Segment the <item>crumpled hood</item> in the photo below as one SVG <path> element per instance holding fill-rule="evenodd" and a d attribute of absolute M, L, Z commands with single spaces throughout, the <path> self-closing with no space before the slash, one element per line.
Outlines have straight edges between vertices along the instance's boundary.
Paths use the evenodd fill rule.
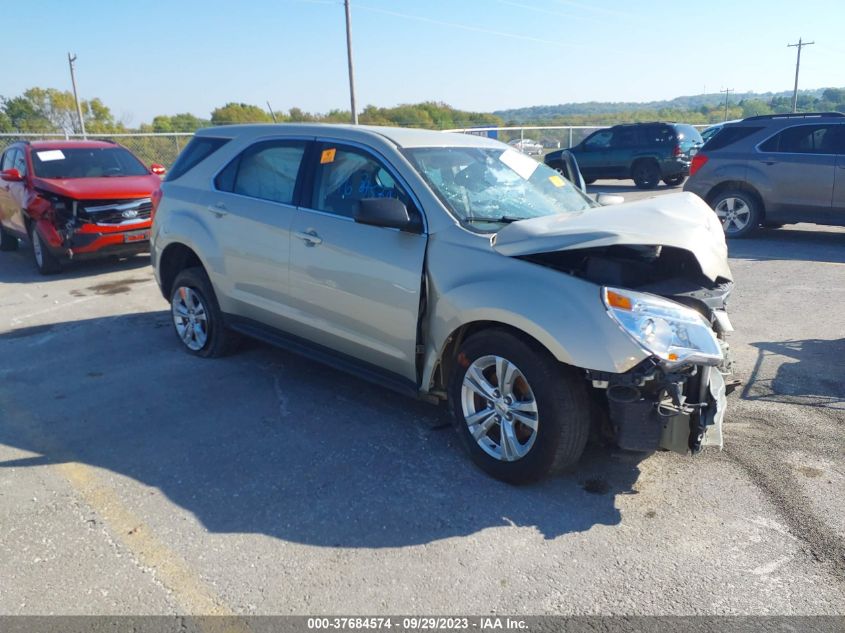
<path fill-rule="evenodd" d="M 683 192 L 612 206 L 594 208 L 577 214 L 562 214 L 518 221 L 503 227 L 493 238 L 493 249 L 506 256 L 521 256 L 539 253 L 619 245 L 660 245 L 687 250 L 695 256 L 705 276 L 714 282 L 718 276 L 732 281 L 732 274 L 728 264 L 727 247 L 722 227 L 713 210 L 695 194 Z"/>
<path fill-rule="evenodd" d="M 90 199 L 116 199 L 149 197 L 151 193 L 160 187 L 161 181 L 159 177 L 154 175 L 142 176 L 105 177 L 89 178 L 55 179 L 35 178 L 33 183 L 37 188 L 47 190 L 55 194 L 79 200 Z"/>

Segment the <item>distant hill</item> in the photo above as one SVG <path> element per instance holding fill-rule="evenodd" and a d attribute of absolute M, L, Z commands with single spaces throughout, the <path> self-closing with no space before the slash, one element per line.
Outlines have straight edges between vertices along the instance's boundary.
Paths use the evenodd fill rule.
<path fill-rule="evenodd" d="M 724 103 L 725 95 L 717 93 L 710 93 L 686 96 L 680 96 L 670 100 L 643 102 L 594 102 L 568 103 L 556 105 L 544 105 L 494 111 L 493 114 L 506 121 L 521 124 L 541 123 L 560 118 L 643 112 L 659 112 L 660 110 L 685 111 L 699 110 L 703 108 L 716 108 Z M 737 104 L 742 101 L 770 102 L 774 99 L 788 98 L 791 103 L 792 91 L 758 93 L 751 92 L 743 93 L 731 93 L 728 100 L 732 104 Z M 826 88 L 809 90 L 799 90 L 799 99 L 820 99 Z"/>

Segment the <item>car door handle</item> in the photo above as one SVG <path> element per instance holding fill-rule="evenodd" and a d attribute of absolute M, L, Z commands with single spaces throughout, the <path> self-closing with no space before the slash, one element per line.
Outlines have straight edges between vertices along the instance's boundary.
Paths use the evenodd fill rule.
<path fill-rule="evenodd" d="M 306 246 L 314 246 L 322 243 L 322 239 L 318 236 L 316 232 L 311 230 L 304 232 L 295 232 L 294 235 L 297 238 L 303 240 L 306 244 Z"/>
<path fill-rule="evenodd" d="M 773 165 L 777 164 L 777 161 L 771 160 L 764 160 L 763 163 L 770 166 Z"/>
<path fill-rule="evenodd" d="M 214 214 L 217 218 L 221 218 L 228 214 L 227 206 L 222 202 L 207 206 L 207 209 Z"/>

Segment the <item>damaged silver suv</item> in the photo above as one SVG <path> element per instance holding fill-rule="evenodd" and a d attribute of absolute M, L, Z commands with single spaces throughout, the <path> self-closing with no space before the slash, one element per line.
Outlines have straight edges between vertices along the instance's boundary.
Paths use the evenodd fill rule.
<path fill-rule="evenodd" d="M 212 358 L 231 350 L 239 335 L 248 335 L 319 359 L 388 388 L 436 402 L 448 401 L 459 435 L 475 463 L 495 477 L 519 484 L 577 464 L 594 424 L 624 448 L 647 451 L 665 448 L 685 453 L 720 444 L 729 349 L 724 337 L 731 327 L 725 308 L 732 284 L 723 229 L 707 205 L 691 193 L 681 193 L 610 207 L 599 206 L 556 171 L 503 144 L 479 137 L 406 129 L 356 126 L 264 125 L 202 129 L 183 152 L 154 200 L 153 263 L 162 294 L 170 304 L 175 333 L 189 353 Z"/>

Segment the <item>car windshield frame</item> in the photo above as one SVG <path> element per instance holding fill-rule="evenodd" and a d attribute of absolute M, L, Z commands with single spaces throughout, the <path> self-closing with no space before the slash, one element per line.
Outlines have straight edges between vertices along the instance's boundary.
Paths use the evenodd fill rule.
<path fill-rule="evenodd" d="M 522 220 L 565 214 L 578 214 L 600 206 L 557 171 L 510 147 L 493 147 L 447 146 L 406 148 L 402 151 L 411 164 L 452 216 L 464 226 L 480 232 L 496 232 L 509 223 Z"/>
<path fill-rule="evenodd" d="M 34 177 L 51 180 L 57 180 L 108 177 L 134 177 L 151 175 L 150 171 L 134 154 L 124 147 L 117 145 L 107 147 L 63 147 L 44 149 L 32 148 L 31 157 Z"/>

